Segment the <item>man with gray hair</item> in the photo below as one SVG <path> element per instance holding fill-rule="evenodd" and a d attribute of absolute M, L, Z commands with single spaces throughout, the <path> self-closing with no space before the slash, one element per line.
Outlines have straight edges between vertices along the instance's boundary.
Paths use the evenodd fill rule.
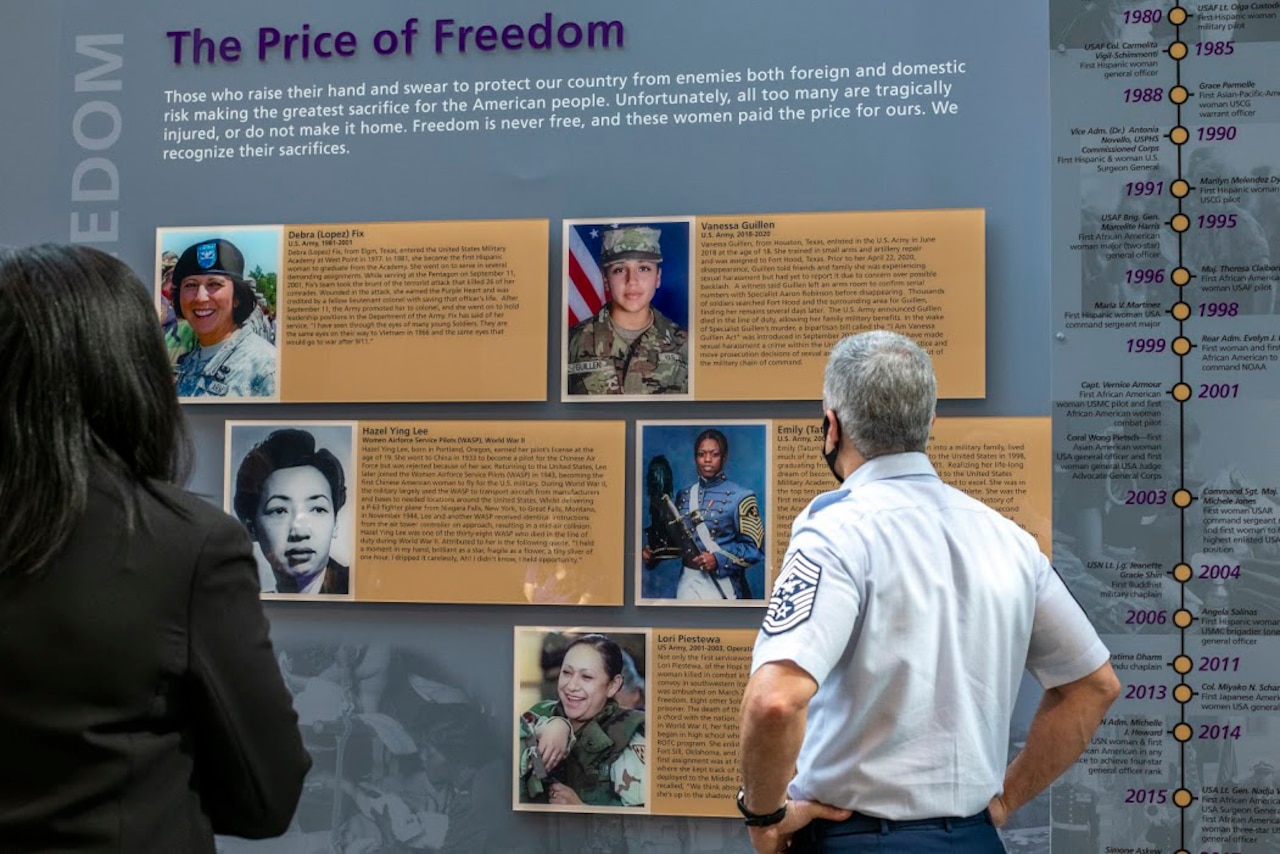
<path fill-rule="evenodd" d="M 930 359 L 914 342 L 893 332 L 875 331 L 844 338 L 831 352 L 824 379 L 823 455 L 841 487 L 816 497 L 796 519 L 786 557 L 762 626 L 743 703 L 741 762 L 745 781 L 737 800 L 758 852 L 895 851 L 1002 852 L 996 828 L 1071 765 L 1083 751 L 1120 688 L 1106 648 L 1031 536 L 987 506 L 942 482 L 924 453 L 935 413 L 936 383 Z M 1046 688 L 1023 751 L 1005 768 L 1011 714 L 1024 667 Z"/>

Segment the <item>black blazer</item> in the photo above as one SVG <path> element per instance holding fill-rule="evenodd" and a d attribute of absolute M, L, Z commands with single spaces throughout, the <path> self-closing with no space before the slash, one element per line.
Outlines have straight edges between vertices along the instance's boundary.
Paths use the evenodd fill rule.
<path fill-rule="evenodd" d="M 62 555 L 34 579 L 0 572 L 0 852 L 213 852 L 213 833 L 260 837 L 282 834 L 292 818 L 310 761 L 301 741 L 296 716 L 275 659 L 259 597 L 256 567 L 245 531 L 239 524 L 198 498 L 169 486 L 158 487 L 181 512 L 176 512 L 151 495 L 103 476 L 92 479 L 86 511 Z M 135 492 L 140 506 L 132 534 L 127 531 L 125 506 Z"/>

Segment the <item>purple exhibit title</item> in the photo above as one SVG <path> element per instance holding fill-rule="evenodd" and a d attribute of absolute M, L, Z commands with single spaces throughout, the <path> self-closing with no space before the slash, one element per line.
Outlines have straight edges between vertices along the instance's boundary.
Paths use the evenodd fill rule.
<path fill-rule="evenodd" d="M 438 54 L 533 50 L 574 49 L 582 47 L 607 49 L 624 47 L 624 27 L 621 21 L 588 21 L 558 20 L 548 11 L 540 19 L 526 25 L 520 23 L 467 25 L 450 18 L 435 19 L 434 24 L 434 52 Z M 259 27 L 256 37 L 256 54 L 259 62 L 346 58 L 355 56 L 359 48 L 359 38 L 351 31 L 314 31 L 308 22 L 296 30 L 287 31 L 274 27 Z M 172 46 L 174 64 L 239 63 L 244 52 L 242 40 L 236 35 L 215 36 L 196 26 L 187 30 L 172 30 L 165 33 Z M 410 17 L 401 28 L 380 30 L 372 36 L 372 49 L 380 56 L 402 55 L 411 58 L 421 36 L 420 19 Z"/>

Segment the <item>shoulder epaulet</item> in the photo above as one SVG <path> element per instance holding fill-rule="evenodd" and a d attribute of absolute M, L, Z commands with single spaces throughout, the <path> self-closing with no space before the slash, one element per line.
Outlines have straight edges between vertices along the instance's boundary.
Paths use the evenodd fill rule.
<path fill-rule="evenodd" d="M 849 494 L 849 490 L 841 488 L 833 491 L 821 494 L 814 498 L 809 505 L 808 512 L 810 516 L 831 505 L 839 502 Z"/>

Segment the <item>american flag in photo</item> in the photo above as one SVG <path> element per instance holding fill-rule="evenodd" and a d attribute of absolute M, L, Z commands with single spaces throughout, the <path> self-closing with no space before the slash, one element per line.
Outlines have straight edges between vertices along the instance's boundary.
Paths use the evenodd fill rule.
<path fill-rule="evenodd" d="M 571 225 L 568 230 L 568 265 L 566 282 L 568 309 L 568 321 L 571 326 L 596 315 L 606 300 L 603 276 L 598 263 L 603 233 L 610 226 L 598 225 Z"/>
<path fill-rule="evenodd" d="M 762 626 L 766 634 L 775 635 L 788 631 L 808 620 L 812 613 L 821 574 L 821 568 L 808 559 L 802 552 L 797 551 L 787 561 L 775 586 Z"/>

